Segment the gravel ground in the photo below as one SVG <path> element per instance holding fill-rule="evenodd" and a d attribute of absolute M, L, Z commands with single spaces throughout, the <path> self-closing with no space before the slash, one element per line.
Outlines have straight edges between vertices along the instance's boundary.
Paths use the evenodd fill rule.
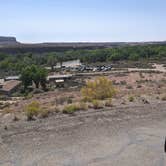
<path fill-rule="evenodd" d="M 47 119 L 28 122 L 22 121 L 9 123 L 7 127 L 6 131 L 3 124 L 0 125 L 0 166 L 111 166 L 141 166 L 139 165 L 148 166 L 166 166 L 166 155 L 164 152 L 164 141 L 166 134 L 166 102 L 162 103 L 148 104 L 138 106 L 113 108 L 111 110 L 107 110 L 80 112 L 73 116 L 63 115 L 51 117 Z"/>

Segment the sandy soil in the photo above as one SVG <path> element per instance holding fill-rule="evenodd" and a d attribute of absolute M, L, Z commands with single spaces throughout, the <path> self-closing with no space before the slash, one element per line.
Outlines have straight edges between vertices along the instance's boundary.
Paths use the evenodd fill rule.
<path fill-rule="evenodd" d="M 128 97 L 132 95 L 136 99 L 133 104 L 137 103 L 135 102 L 142 103 L 141 98 L 143 97 L 147 99 L 150 103 L 161 101 L 161 98 L 166 95 L 166 73 L 147 72 L 132 72 L 128 73 L 121 73 L 107 74 L 107 77 L 113 81 L 115 87 L 118 91 L 118 93 L 115 99 L 113 99 L 113 105 L 123 105 L 124 103 L 132 105 L 128 101 Z M 56 108 L 62 106 L 66 104 L 68 99 L 72 99 L 72 102 L 78 102 L 81 100 L 81 96 L 80 89 L 70 88 L 69 89 L 65 89 L 57 90 L 35 95 L 32 98 L 24 100 L 19 100 L 13 101 L 11 102 L 15 104 L 11 104 L 8 109 L 4 110 L 0 110 L 0 117 L 5 113 L 11 113 L 16 114 L 20 119 L 22 115 L 23 113 L 24 115 L 24 109 L 27 104 L 32 102 L 33 101 L 37 101 L 40 103 L 41 107 L 43 107 L 52 111 L 55 111 Z M 89 77 L 84 76 L 82 79 L 85 81 L 88 79 L 94 79 L 98 76 L 87 76 Z M 9 103 L 9 105 L 11 101 L 5 101 L 5 103 Z"/>
<path fill-rule="evenodd" d="M 162 96 L 166 95 L 166 76 L 164 72 L 140 72 L 121 73 L 117 72 L 111 73 L 107 73 L 107 76 L 114 82 L 114 86 L 118 89 L 119 93 L 112 101 L 113 107 L 109 108 L 107 107 L 100 110 L 94 110 L 90 109 L 86 111 L 78 111 L 73 116 L 60 113 L 50 114 L 49 118 L 43 119 L 38 118 L 36 121 L 27 122 L 24 112 L 25 106 L 35 100 L 39 102 L 41 106 L 53 111 L 57 107 L 65 104 L 68 98 L 72 99 L 72 102 L 77 102 L 81 100 L 80 89 L 62 89 L 35 95 L 29 99 L 17 101 L 15 104 L 11 104 L 6 110 L 0 110 L 0 166 L 102 166 L 141 166 L 166 166 L 166 159 L 163 151 L 163 147 L 166 131 L 166 101 L 162 100 Z M 83 76 L 84 81 L 88 79 L 93 79 L 98 76 Z M 128 96 L 134 96 L 134 101 L 129 103 Z M 13 121 L 14 116 L 18 117 L 20 121 Z M 145 103 L 146 99 L 149 102 Z"/>

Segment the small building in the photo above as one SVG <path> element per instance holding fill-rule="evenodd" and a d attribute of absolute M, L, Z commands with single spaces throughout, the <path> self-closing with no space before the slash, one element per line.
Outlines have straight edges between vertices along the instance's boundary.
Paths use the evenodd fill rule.
<path fill-rule="evenodd" d="M 1 79 L 0 77 L 0 88 L 2 88 L 4 83 L 4 79 Z"/>
<path fill-rule="evenodd" d="M 56 80 L 55 83 L 56 87 L 64 87 L 64 80 L 62 79 L 58 79 L 60 80 Z"/>
<path fill-rule="evenodd" d="M 5 80 L 2 78 L 0 78 L 0 84 L 3 84 Z"/>
<path fill-rule="evenodd" d="M 21 81 L 15 80 L 9 80 L 11 81 L 7 81 L 2 84 L 1 85 L 0 90 L 0 94 L 3 95 L 8 95 L 9 96 L 13 93 L 17 91 L 17 90 L 21 85 Z"/>
<path fill-rule="evenodd" d="M 62 67 L 69 68 L 76 68 L 82 65 L 79 59 L 78 60 L 74 60 L 70 61 L 62 62 Z"/>
<path fill-rule="evenodd" d="M 47 77 L 47 81 L 52 82 L 53 81 L 60 80 L 64 80 L 64 81 L 72 78 L 73 75 L 69 74 L 65 75 L 51 75 Z"/>
<path fill-rule="evenodd" d="M 51 85 L 53 87 L 64 87 L 70 84 L 70 82 L 72 82 L 71 78 L 74 76 L 70 74 L 65 74 L 67 75 L 51 75 L 47 77 L 47 80 L 50 86 Z"/>
<path fill-rule="evenodd" d="M 76 69 L 82 66 L 82 64 L 80 60 L 78 58 L 77 60 L 65 61 L 61 63 L 59 62 L 55 65 L 57 66 L 52 67 L 57 70 L 60 69 Z M 45 67 L 45 69 L 50 70 L 52 69 L 50 66 L 48 67 L 49 66 Z"/>
<path fill-rule="evenodd" d="M 4 80 L 6 81 L 15 80 L 20 80 L 20 76 L 8 76 L 7 78 L 6 76 Z"/>

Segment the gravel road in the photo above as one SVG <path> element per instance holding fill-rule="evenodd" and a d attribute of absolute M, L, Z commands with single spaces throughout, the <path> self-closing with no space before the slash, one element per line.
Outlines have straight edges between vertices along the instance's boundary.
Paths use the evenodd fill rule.
<path fill-rule="evenodd" d="M 44 120 L 31 122 L 16 122 L 8 125 L 8 130 L 4 130 L 4 126 L 0 125 L 0 166 L 142 166 L 166 166 L 166 155 L 164 152 L 164 142 L 166 134 L 166 103 L 158 103 L 151 105 L 142 105 L 133 107 L 115 108 L 111 110 L 86 112 L 78 113 L 74 116 L 68 116 L 66 115 L 58 117 L 54 116 Z"/>

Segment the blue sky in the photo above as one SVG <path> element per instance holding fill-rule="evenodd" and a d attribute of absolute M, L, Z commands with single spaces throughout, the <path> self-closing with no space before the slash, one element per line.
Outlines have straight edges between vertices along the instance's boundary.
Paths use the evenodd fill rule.
<path fill-rule="evenodd" d="M 109 42 L 118 41 L 149 41 L 166 40 L 166 0 L 0 0 L 0 36 L 16 36 L 19 41 L 28 43 L 31 42 L 66 42 L 79 41 L 83 42 L 87 41 L 90 42 L 111 41 Z"/>

